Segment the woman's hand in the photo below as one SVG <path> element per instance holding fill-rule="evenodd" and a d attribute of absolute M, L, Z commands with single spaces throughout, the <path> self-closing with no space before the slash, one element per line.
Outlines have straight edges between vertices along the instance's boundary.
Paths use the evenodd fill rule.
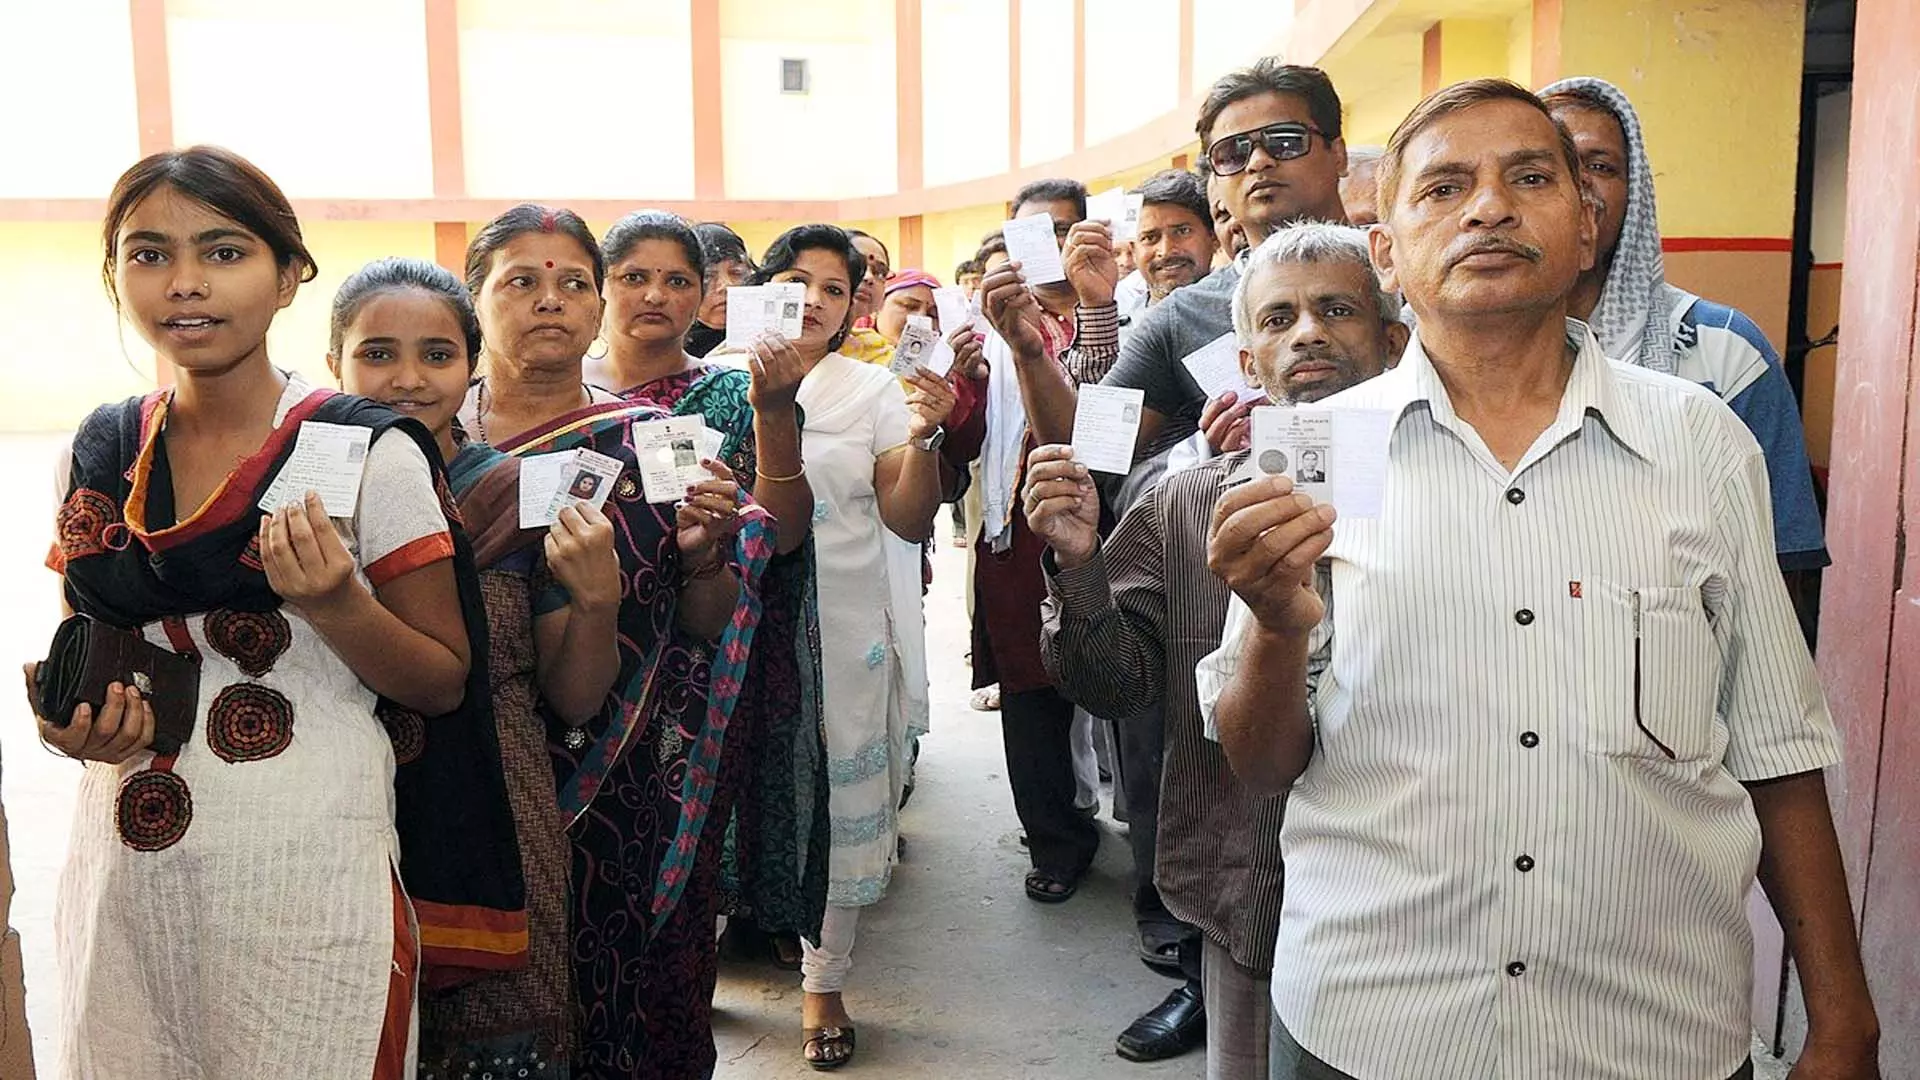
<path fill-rule="evenodd" d="M 952 373 L 977 381 L 985 381 L 990 374 L 984 355 L 984 337 L 975 331 L 970 323 L 960 327 L 948 334 L 947 340 L 955 355 Z"/>
<path fill-rule="evenodd" d="M 287 507 L 261 518 L 259 534 L 262 562 L 272 591 L 310 617 L 327 611 L 352 598 L 359 587 L 354 578 L 355 563 L 329 519 L 319 495 L 309 492 L 302 503 Z"/>
<path fill-rule="evenodd" d="M 105 701 L 97 717 L 91 705 L 79 703 L 65 728 L 51 724 L 39 717 L 40 736 L 45 743 L 63 755 L 79 760 L 92 760 L 117 765 L 151 746 L 155 723 L 150 703 L 134 688 L 115 682 L 108 686 Z M 30 662 L 24 666 L 27 697 L 37 716 L 38 663 Z"/>
<path fill-rule="evenodd" d="M 590 504 L 582 503 L 563 508 L 544 541 L 546 561 L 555 579 L 568 591 L 572 606 L 578 610 L 602 610 L 618 606 L 621 592 L 621 570 L 614 544 L 614 531 L 609 520 Z"/>
<path fill-rule="evenodd" d="M 717 478 L 689 488 L 686 500 L 676 510 L 676 540 L 689 576 L 723 561 L 722 543 L 731 538 L 737 523 L 744 492 L 725 463 L 705 459 L 701 465 Z"/>
<path fill-rule="evenodd" d="M 751 381 L 747 399 L 756 411 L 787 409 L 793 406 L 798 389 L 807 372 L 806 364 L 795 345 L 782 335 L 770 332 L 754 342 L 747 353 Z"/>
<path fill-rule="evenodd" d="M 955 405 L 957 395 L 947 381 L 924 367 L 917 367 L 904 378 L 913 388 L 907 395 L 909 414 L 909 437 L 916 440 L 923 440 L 931 436 L 949 417 Z"/>

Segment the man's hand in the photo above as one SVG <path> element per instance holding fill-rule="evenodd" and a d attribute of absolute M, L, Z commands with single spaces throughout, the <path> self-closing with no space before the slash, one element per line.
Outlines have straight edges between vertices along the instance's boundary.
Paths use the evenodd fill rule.
<path fill-rule="evenodd" d="M 1075 460 L 1071 445 L 1049 445 L 1036 448 L 1029 456 L 1027 477 L 1023 494 L 1023 505 L 1028 525 L 1054 552 L 1056 561 L 1062 570 L 1073 569 L 1089 561 L 1098 547 L 1099 496 L 1088 470 Z"/>
<path fill-rule="evenodd" d="M 1062 261 L 1067 280 L 1074 288 L 1080 306 L 1086 308 L 1100 307 L 1113 303 L 1120 275 L 1110 231 L 1106 224 L 1098 221 L 1083 221 L 1073 225 L 1067 235 L 1062 254 Z"/>
<path fill-rule="evenodd" d="M 1028 288 L 1016 262 L 1007 264 L 987 277 L 982 284 L 983 310 L 992 326 L 1016 353 L 1031 356 L 1045 353 L 1045 340 L 1041 325 L 1046 316 L 1037 299 Z"/>
<path fill-rule="evenodd" d="M 1846 1042 L 1821 1042 L 1810 1038 L 1788 1076 L 1788 1080 L 1880 1080 L 1881 1074 L 1878 1064 L 1877 1044 L 1871 1040 Z"/>
<path fill-rule="evenodd" d="M 1212 520 L 1208 550 L 1208 567 L 1246 603 L 1262 628 L 1280 634 L 1303 634 L 1314 628 L 1325 614 L 1324 604 L 1313 586 L 1313 565 L 1327 550 L 1332 540 L 1333 508 L 1294 491 L 1290 477 L 1263 477 L 1228 491 L 1217 503 Z"/>
<path fill-rule="evenodd" d="M 1242 403 L 1237 392 L 1227 391 L 1207 403 L 1200 418 L 1200 428 L 1204 433 L 1208 443 L 1216 453 L 1230 453 L 1245 449 L 1250 445 L 1250 412 L 1262 399 L 1252 397 Z"/>

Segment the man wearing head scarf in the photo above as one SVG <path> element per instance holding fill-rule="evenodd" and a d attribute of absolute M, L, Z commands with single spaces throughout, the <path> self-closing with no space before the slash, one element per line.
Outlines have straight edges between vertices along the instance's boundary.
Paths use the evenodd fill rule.
<path fill-rule="evenodd" d="M 1738 310 L 1691 294 L 1666 282 L 1655 208 L 1653 175 L 1636 112 L 1620 89 L 1596 77 L 1575 77 L 1550 85 L 1539 95 L 1574 138 L 1588 182 L 1602 200 L 1596 263 L 1579 281 L 1569 301 L 1570 314 L 1590 323 L 1608 356 L 1686 378 L 1716 392 L 1746 424 L 1764 450 L 1770 483 L 1777 560 L 1783 571 L 1809 571 L 1829 565 L 1798 406 L 1777 354 L 1754 322 Z"/>

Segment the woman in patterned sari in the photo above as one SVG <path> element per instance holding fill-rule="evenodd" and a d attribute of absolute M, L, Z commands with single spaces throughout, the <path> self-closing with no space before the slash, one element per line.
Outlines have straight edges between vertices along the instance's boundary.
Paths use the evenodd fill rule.
<path fill-rule="evenodd" d="M 737 792 L 722 873 L 721 911 L 730 917 L 729 939 L 759 945 L 753 938 L 768 935 L 776 963 L 798 971 L 801 935 L 817 935 L 826 900 L 829 826 L 825 744 L 821 728 L 820 649 L 810 526 L 815 499 L 801 460 L 800 420 L 794 399 L 805 370 L 792 344 L 767 340 L 729 358 L 749 365 L 744 368 L 694 359 L 679 344 L 703 302 L 704 250 L 692 228 L 674 214 L 641 210 L 615 223 L 601 242 L 607 270 L 603 335 L 609 346 L 605 359 L 588 363 L 588 380 L 630 400 L 685 415 L 698 415 L 723 437 L 721 458 L 777 522 L 778 550 L 762 580 L 763 611 L 722 778 L 724 788 Z"/>
<path fill-rule="evenodd" d="M 530 456 L 591 449 L 624 465 L 603 510 L 613 527 L 622 576 L 617 628 L 619 671 L 606 704 L 582 725 L 549 721 L 549 749 L 571 846 L 572 965 L 579 1020 L 576 1075 L 670 1080 L 711 1075 L 714 895 L 727 805 L 718 781 L 759 614 L 759 576 L 773 549 L 770 523 L 717 462 L 708 466 L 720 478 L 688 489 L 685 502 L 650 504 L 640 483 L 634 427 L 665 415 L 585 387 L 580 364 L 600 322 L 604 266 L 597 243 L 576 214 L 522 205 L 483 227 L 467 252 L 467 283 L 476 300 L 485 342 L 484 371 L 461 410 L 464 430 L 505 457 L 471 483 L 461 503 L 483 564 L 546 535 L 519 527 L 519 464 Z"/>

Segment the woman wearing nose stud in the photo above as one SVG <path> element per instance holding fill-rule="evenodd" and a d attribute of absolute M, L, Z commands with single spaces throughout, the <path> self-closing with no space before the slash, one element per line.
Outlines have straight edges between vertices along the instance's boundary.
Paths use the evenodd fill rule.
<path fill-rule="evenodd" d="M 550 692 L 543 703 L 561 815 L 571 842 L 570 948 L 578 1019 L 575 1076 L 661 1080 L 711 1075 L 715 1059 L 710 1020 L 715 968 L 713 895 L 726 817 L 715 806 L 739 696 L 758 623 L 760 575 L 773 551 L 772 525 L 721 463 L 705 462 L 714 479 L 690 488 L 681 503 L 649 503 L 640 476 L 634 429 L 668 415 L 584 384 L 582 361 L 602 322 L 605 266 L 599 244 L 576 213 L 524 204 L 480 229 L 468 250 L 466 275 L 482 328 L 484 375 L 469 393 L 460 418 L 466 432 L 506 456 L 464 491 L 460 504 L 484 566 L 502 551 L 545 542 L 547 529 L 519 529 L 519 479 L 528 457 L 589 449 L 617 459 L 622 467 L 601 512 L 612 522 L 621 575 L 616 626 L 619 671 L 603 704 L 578 723 L 558 714 Z"/>
<path fill-rule="evenodd" d="M 604 236 L 601 249 L 608 268 L 603 329 L 608 353 L 587 366 L 588 382 L 613 389 L 628 400 L 702 420 L 723 439 L 719 455 L 736 478 L 775 519 L 778 552 L 763 575 L 761 617 L 721 778 L 722 803 L 714 813 L 732 824 L 719 882 L 719 911 L 730 918 L 724 946 L 731 955 L 772 960 L 793 971 L 800 967 L 799 937 L 817 935 L 826 901 L 828 832 L 826 753 L 821 730 L 819 630 L 810 532 L 815 499 L 802 460 L 797 391 L 806 369 L 793 342 L 767 340 L 734 357 L 745 368 L 694 358 L 683 344 L 717 277 L 695 228 L 669 212 L 642 210 L 621 219 Z"/>

